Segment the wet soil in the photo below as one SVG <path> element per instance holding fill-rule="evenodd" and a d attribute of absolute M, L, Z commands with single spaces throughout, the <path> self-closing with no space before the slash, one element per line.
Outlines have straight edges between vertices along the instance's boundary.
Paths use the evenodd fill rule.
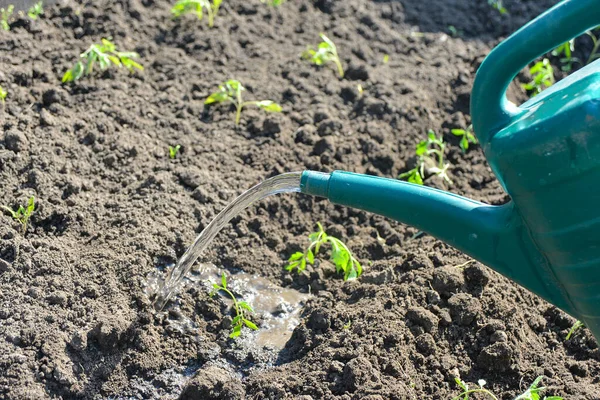
<path fill-rule="evenodd" d="M 154 0 L 71 2 L 49 7 L 40 21 L 15 20 L 10 32 L 0 31 L 0 85 L 10 92 L 0 112 L 0 204 L 15 207 L 35 195 L 37 208 L 25 235 L 6 213 L 0 217 L 0 397 L 10 399 L 80 398 L 297 399 L 447 399 L 459 394 L 454 377 L 473 383 L 483 378 L 500 399 L 512 398 L 541 374 L 550 394 L 573 399 L 599 399 L 600 353 L 591 335 L 584 330 L 565 340 L 574 319 L 476 262 L 458 269 L 468 258 L 437 240 L 393 221 L 300 195 L 284 195 L 263 200 L 232 221 L 203 258 L 229 271 L 260 275 L 279 286 L 312 294 L 285 349 L 249 345 L 250 332 L 238 341 L 229 340 L 228 305 L 220 298 L 210 298 L 204 285 L 188 285 L 168 311 L 155 314 L 145 292 L 147 276 L 177 259 L 196 235 L 236 194 L 268 177 L 287 171 L 340 169 L 391 177 L 410 168 L 415 145 L 429 128 L 445 135 L 452 186 L 431 178 L 425 183 L 496 205 L 508 201 L 476 145 L 464 155 L 449 130 L 469 125 L 469 94 L 476 69 L 490 49 L 505 36 L 555 3 L 551 0 L 505 0 L 510 14 L 502 16 L 481 0 L 289 0 L 277 9 L 256 1 L 226 0 L 213 29 L 192 17 L 171 21 L 169 2 Z M 325 260 L 298 276 L 284 272 L 285 258 L 305 245 L 318 220 L 328 232 L 345 240 L 366 268 L 357 281 L 344 282 Z M 146 71 L 131 76 L 124 70 L 109 70 L 71 85 L 60 85 L 60 77 L 84 49 L 101 38 L 110 36 L 120 49 L 138 51 Z M 204 108 L 203 101 L 220 83 L 233 77 L 247 86 L 247 99 L 274 99 L 285 108 L 282 114 L 267 114 L 248 107 L 238 128 L 228 106 Z M 298 57 L 307 44 L 316 44 L 321 31 L 336 41 L 348 74 L 339 80 L 331 68 L 308 65 Z M 516 102 L 524 101 L 526 96 L 516 83 L 508 93 Z M 182 145 L 175 161 L 168 158 L 168 146 Z M 459 36 L 450 36 L 449 24 L 457 29 Z"/>

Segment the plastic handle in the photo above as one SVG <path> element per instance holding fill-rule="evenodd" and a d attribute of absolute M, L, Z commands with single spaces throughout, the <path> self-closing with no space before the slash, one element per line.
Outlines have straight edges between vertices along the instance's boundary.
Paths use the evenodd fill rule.
<path fill-rule="evenodd" d="M 564 0 L 524 26 L 490 52 L 477 72 L 472 92 L 471 107 L 473 126 L 479 140 L 484 146 L 498 130 L 507 125 L 516 114 L 520 111 L 518 107 L 508 101 L 506 97 L 506 90 L 516 75 L 532 61 L 586 31 L 600 25 L 600 0 Z"/>

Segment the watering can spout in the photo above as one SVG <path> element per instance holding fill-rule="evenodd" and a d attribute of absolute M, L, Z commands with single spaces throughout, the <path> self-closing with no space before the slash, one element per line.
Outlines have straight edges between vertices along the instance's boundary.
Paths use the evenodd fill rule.
<path fill-rule="evenodd" d="M 560 286 L 550 271 L 543 268 L 545 259 L 532 242 L 512 202 L 501 206 L 489 205 L 429 187 L 409 183 L 397 180 L 338 171 L 329 174 L 311 171 L 304 171 L 301 181 L 301 193 L 327 198 L 332 203 L 372 212 L 412 226 L 443 241 L 511 279 L 576 317 L 576 312 L 566 300 Z"/>

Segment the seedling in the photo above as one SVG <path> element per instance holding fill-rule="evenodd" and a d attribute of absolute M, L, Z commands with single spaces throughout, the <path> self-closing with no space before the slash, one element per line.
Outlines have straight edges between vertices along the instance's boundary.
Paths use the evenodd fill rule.
<path fill-rule="evenodd" d="M 343 272 L 344 276 L 344 280 L 354 279 L 358 277 L 362 274 L 362 267 L 360 263 L 352 254 L 346 245 L 339 239 L 329 235 L 325 232 L 321 224 L 317 223 L 319 230 L 309 235 L 310 244 L 304 252 L 297 252 L 291 255 L 288 260 L 288 265 L 284 268 L 290 272 L 297 268 L 298 273 L 306 269 L 307 263 L 314 264 L 314 260 L 321 246 L 329 242 L 331 246 L 331 253 L 330 260 L 336 267 L 338 273 Z"/>
<path fill-rule="evenodd" d="M 171 159 L 175 159 L 181 147 L 180 145 L 175 145 L 177 146 L 169 146 L 169 158 Z"/>
<path fill-rule="evenodd" d="M 555 81 L 553 67 L 548 59 L 544 58 L 543 60 L 536 63 L 530 69 L 530 73 L 533 77 L 532 81 L 526 84 L 521 85 L 524 89 L 531 92 L 531 96 L 533 97 L 540 93 L 545 89 L 553 85 Z"/>
<path fill-rule="evenodd" d="M 422 141 L 417 144 L 415 152 L 417 159 L 417 165 L 412 169 L 399 175 L 399 179 L 406 179 L 408 182 L 422 185 L 426 177 L 433 175 L 438 175 L 451 185 L 453 183 L 447 174 L 450 164 L 444 162 L 444 152 L 446 145 L 443 140 L 443 136 L 436 137 L 434 130 L 429 130 L 427 139 Z"/>
<path fill-rule="evenodd" d="M 335 63 L 340 77 L 344 78 L 344 70 L 342 66 L 341 61 L 338 55 L 336 46 L 328 37 L 323 34 L 320 34 L 322 41 L 318 46 L 317 50 L 312 49 L 309 45 L 302 54 L 302 58 L 308 60 L 316 65 L 320 66 L 331 62 Z"/>
<path fill-rule="evenodd" d="M 229 80 L 219 86 L 219 90 L 213 93 L 205 100 L 204 104 L 209 105 L 215 103 L 225 103 L 229 102 L 234 104 L 236 108 L 235 124 L 239 126 L 241 112 L 244 107 L 252 105 L 260 108 L 268 112 L 281 112 L 282 110 L 280 105 L 271 100 L 253 101 L 243 102 L 242 93 L 246 90 L 238 80 Z"/>
<path fill-rule="evenodd" d="M 506 14 L 509 12 L 508 11 L 503 5 L 502 0 L 488 0 L 488 4 L 494 9 L 495 9 L 501 14 Z"/>
<path fill-rule="evenodd" d="M 227 278 L 224 272 L 221 277 L 221 285 L 214 283 L 212 285 L 213 289 L 210 293 L 210 297 L 214 297 L 219 291 L 225 292 L 233 301 L 234 307 L 236 314 L 232 321 L 232 331 L 229 336 L 231 338 L 235 338 L 239 336 L 244 325 L 253 330 L 258 330 L 258 327 L 253 322 L 246 318 L 246 312 L 254 313 L 254 312 L 251 306 L 246 301 L 239 301 L 233 293 L 227 288 Z"/>
<path fill-rule="evenodd" d="M 462 393 L 452 399 L 453 400 L 466 400 L 470 399 L 470 394 L 481 393 L 494 400 L 498 400 L 498 398 L 490 391 L 484 388 L 487 382 L 481 378 L 478 382 L 478 387 L 469 390 L 469 386 L 459 378 L 455 378 L 455 382 L 463 391 Z M 538 387 L 538 386 L 544 376 L 539 376 L 526 391 L 515 398 L 514 400 L 541 400 L 541 393 L 546 390 L 546 387 Z M 557 396 L 552 396 L 548 397 L 544 397 L 543 400 L 565 400 L 561 397 Z"/>
<path fill-rule="evenodd" d="M 571 71 L 575 62 L 580 63 L 579 59 L 573 56 L 573 52 L 575 49 L 575 39 L 573 39 L 564 43 L 553 50 L 551 54 L 556 57 L 563 56 L 558 60 L 563 64 L 561 70 L 567 72 Z"/>
<path fill-rule="evenodd" d="M 9 19 L 12 15 L 14 10 L 14 6 L 12 5 L 8 5 L 6 9 L 4 8 L 0 8 L 0 26 L 3 30 L 8 31 L 10 30 Z"/>
<path fill-rule="evenodd" d="M 465 152 L 469 149 L 469 144 L 478 144 L 477 138 L 476 138 L 472 129 L 472 124 L 466 130 L 462 129 L 451 129 L 451 133 L 461 138 L 460 145 L 461 149 Z"/>
<path fill-rule="evenodd" d="M 36 20 L 39 16 L 43 14 L 43 1 L 40 1 L 35 4 L 29 9 L 27 14 L 32 20 Z"/>
<path fill-rule="evenodd" d="M 5 100 L 8 94 L 9 93 L 0 86 L 0 101 L 3 105 L 5 102 Z"/>
<path fill-rule="evenodd" d="M 28 201 L 27 207 L 20 205 L 18 209 L 15 211 L 10 208 L 6 206 L 0 206 L 3 209 L 10 213 L 13 218 L 21 224 L 22 228 L 22 233 L 25 234 L 27 227 L 29 219 L 34 211 L 35 205 L 35 200 L 34 196 L 31 196 Z"/>
<path fill-rule="evenodd" d="M 113 64 L 118 67 L 124 66 L 132 73 L 136 70 L 144 70 L 143 66 L 132 59 L 140 57 L 136 52 L 121 52 L 116 50 L 116 46 L 107 39 L 102 39 L 102 44 L 93 44 L 83 53 L 79 57 L 85 61 L 79 61 L 69 70 L 62 76 L 62 83 L 75 81 L 81 78 L 85 75 L 92 75 L 94 67 L 96 63 L 100 66 L 101 70 L 105 70 Z"/>
<path fill-rule="evenodd" d="M 599 54 L 600 46 L 600 38 L 596 37 L 596 35 L 592 32 L 594 31 L 587 31 L 586 33 L 592 40 L 593 44 L 593 48 L 591 53 L 587 60 L 586 64 L 588 64 L 594 61 L 599 58 L 600 58 L 600 52 Z"/>
<path fill-rule="evenodd" d="M 566 340 L 568 341 L 574 334 L 582 328 L 585 327 L 584 323 L 578 320 L 573 324 L 573 325 L 569 331 L 565 339 Z"/>
<path fill-rule="evenodd" d="M 388 63 L 390 58 L 389 54 L 384 54 L 383 58 L 382 62 L 383 60 L 383 64 L 387 64 Z"/>
<path fill-rule="evenodd" d="M 178 18 L 186 14 L 193 14 L 197 16 L 200 21 L 203 17 L 203 9 L 205 9 L 208 16 L 208 23 L 209 27 L 213 27 L 215 18 L 218 12 L 222 0 L 213 0 L 212 3 L 208 0 L 178 0 L 171 10 L 174 18 Z"/>

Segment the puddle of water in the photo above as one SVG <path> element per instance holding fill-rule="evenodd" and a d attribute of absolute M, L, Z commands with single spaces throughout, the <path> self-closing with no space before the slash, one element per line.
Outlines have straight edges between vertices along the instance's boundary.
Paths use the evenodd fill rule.
<path fill-rule="evenodd" d="M 283 288 L 260 276 L 240 272 L 233 275 L 228 275 L 228 287 L 237 295 L 252 306 L 256 315 L 262 315 L 259 331 L 252 331 L 250 340 L 260 347 L 269 346 L 275 349 L 283 349 L 293 331 L 300 321 L 300 311 L 310 296 L 293 289 Z M 212 282 L 219 283 L 223 270 L 211 263 L 203 263 L 194 266 L 185 279 L 182 285 L 204 285 L 208 293 L 212 288 Z M 194 333 L 198 326 L 192 321 L 178 312 L 178 307 L 173 307 L 167 311 L 177 317 L 170 321 L 169 328 L 184 334 Z M 161 275 L 157 274 L 148 278 L 146 289 L 147 294 L 151 296 L 160 285 Z M 230 306 L 234 304 L 228 296 L 222 296 L 223 301 Z"/>

